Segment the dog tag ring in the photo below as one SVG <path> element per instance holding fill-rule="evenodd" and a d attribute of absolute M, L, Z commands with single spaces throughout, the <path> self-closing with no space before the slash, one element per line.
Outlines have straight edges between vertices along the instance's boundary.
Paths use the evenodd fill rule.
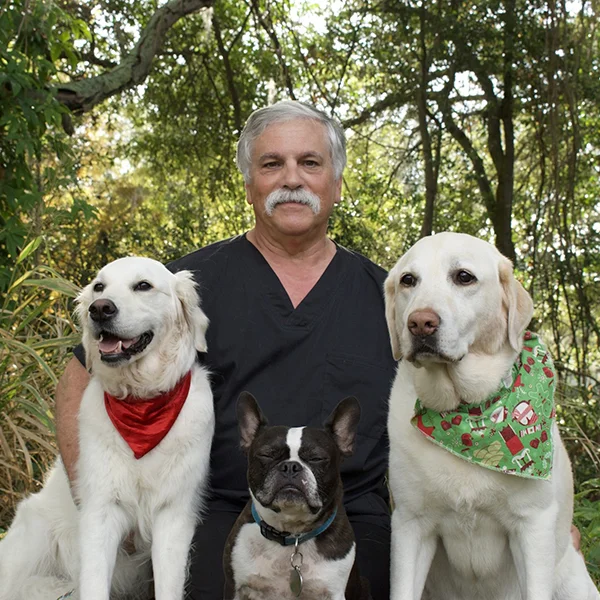
<path fill-rule="evenodd" d="M 290 560 L 292 569 L 289 582 L 291 591 L 297 598 L 301 595 L 303 583 L 301 572 L 301 568 L 303 560 L 303 555 L 298 550 L 298 539 L 296 539 L 294 550 Z"/>

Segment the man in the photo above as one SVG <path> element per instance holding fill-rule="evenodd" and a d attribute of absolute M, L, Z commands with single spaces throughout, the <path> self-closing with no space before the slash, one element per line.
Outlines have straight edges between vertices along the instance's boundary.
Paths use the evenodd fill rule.
<path fill-rule="evenodd" d="M 320 111 L 297 102 L 285 101 L 252 113 L 238 143 L 238 165 L 244 177 L 247 199 L 255 212 L 255 226 L 247 234 L 203 248 L 170 264 L 172 270 L 188 269 L 194 272 L 200 287 L 203 308 L 209 318 L 208 353 L 200 357 L 211 372 L 217 425 L 211 455 L 211 496 L 203 524 L 197 528 L 191 558 L 189 596 L 192 600 L 222 598 L 223 583 L 221 556 L 226 537 L 247 499 L 246 460 L 239 447 L 235 409 L 239 393 L 247 389 L 258 399 L 266 416 L 275 424 L 319 426 L 339 401 L 351 394 L 359 399 L 362 409 L 355 454 L 342 464 L 346 509 L 357 538 L 357 559 L 361 573 L 369 579 L 374 600 L 389 599 L 389 508 L 384 476 L 387 465 L 386 413 L 389 388 L 395 371 L 384 316 L 382 289 L 385 272 L 365 258 L 336 245 L 327 235 L 328 219 L 341 197 L 342 175 L 346 160 L 344 135 L 340 126 Z M 72 481 L 77 453 L 76 414 L 89 375 L 76 357 L 68 365 L 57 389 L 57 429 L 59 448 Z"/>

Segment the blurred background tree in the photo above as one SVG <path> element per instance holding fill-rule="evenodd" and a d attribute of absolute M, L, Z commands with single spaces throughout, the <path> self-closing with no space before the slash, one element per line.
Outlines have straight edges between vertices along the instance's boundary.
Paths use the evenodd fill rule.
<path fill-rule="evenodd" d="M 600 60 L 599 5 L 595 0 L 561 3 L 550 0 L 415 1 L 399 0 L 349 0 L 342 2 L 271 0 L 195 0 L 145 1 L 7 0 L 0 6 L 0 286 L 3 310 L 0 314 L 0 495 L 0 528 L 9 522 L 16 500 L 38 485 L 53 452 L 53 386 L 77 337 L 70 317 L 76 285 L 84 285 L 102 264 L 125 254 L 145 254 L 166 262 L 206 243 L 245 231 L 253 221 L 234 160 L 236 139 L 251 111 L 286 97 L 310 102 L 339 119 L 347 130 L 349 162 L 344 177 L 343 200 L 331 221 L 331 237 L 389 268 L 418 237 L 443 230 L 463 231 L 487 239 L 513 260 L 536 305 L 534 328 L 548 341 L 560 372 L 559 419 L 573 462 L 578 495 L 576 517 L 591 570 L 600 578 L 600 483 L 599 334 Z"/>

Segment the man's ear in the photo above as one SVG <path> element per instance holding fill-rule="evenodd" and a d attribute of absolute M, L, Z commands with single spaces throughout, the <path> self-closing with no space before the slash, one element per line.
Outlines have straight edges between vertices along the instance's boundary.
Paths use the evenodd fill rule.
<path fill-rule="evenodd" d="M 196 284 L 190 271 L 184 270 L 175 273 L 176 280 L 175 289 L 175 293 L 182 306 L 184 318 L 193 336 L 195 349 L 200 352 L 207 352 L 206 333 L 209 322 L 208 318 L 200 308 L 200 301 Z"/>
<path fill-rule="evenodd" d="M 355 397 L 347 397 L 339 403 L 325 422 L 324 426 L 333 436 L 340 451 L 343 456 L 349 456 L 353 453 L 356 436 L 356 432 L 361 413 L 360 405 L 358 401 Z"/>
<path fill-rule="evenodd" d="M 513 266 L 511 262 L 508 258 L 502 256 L 499 265 L 499 276 L 503 291 L 503 303 L 507 311 L 507 329 L 508 339 L 511 346 L 517 352 L 521 350 L 523 334 L 531 319 L 533 314 L 533 302 L 530 296 L 521 283 L 516 280 L 513 273 Z"/>
<path fill-rule="evenodd" d="M 402 356 L 400 337 L 396 320 L 396 309 L 395 305 L 396 293 L 396 280 L 395 269 L 392 269 L 386 279 L 384 284 L 385 310 L 386 320 L 392 349 L 392 353 L 395 360 L 400 360 Z"/>
<path fill-rule="evenodd" d="M 262 412 L 255 398 L 250 392 L 245 391 L 240 394 L 237 403 L 237 417 L 240 435 L 240 444 L 245 453 L 247 453 L 260 428 L 267 425 L 268 421 Z"/>

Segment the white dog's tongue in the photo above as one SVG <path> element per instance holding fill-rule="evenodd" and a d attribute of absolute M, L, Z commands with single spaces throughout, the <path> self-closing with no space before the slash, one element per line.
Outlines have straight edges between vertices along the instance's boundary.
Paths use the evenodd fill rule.
<path fill-rule="evenodd" d="M 121 339 L 117 337 L 108 335 L 109 336 L 102 336 L 99 341 L 99 348 L 100 352 L 108 354 L 120 353 L 138 341 L 139 337 L 131 339 Z"/>

